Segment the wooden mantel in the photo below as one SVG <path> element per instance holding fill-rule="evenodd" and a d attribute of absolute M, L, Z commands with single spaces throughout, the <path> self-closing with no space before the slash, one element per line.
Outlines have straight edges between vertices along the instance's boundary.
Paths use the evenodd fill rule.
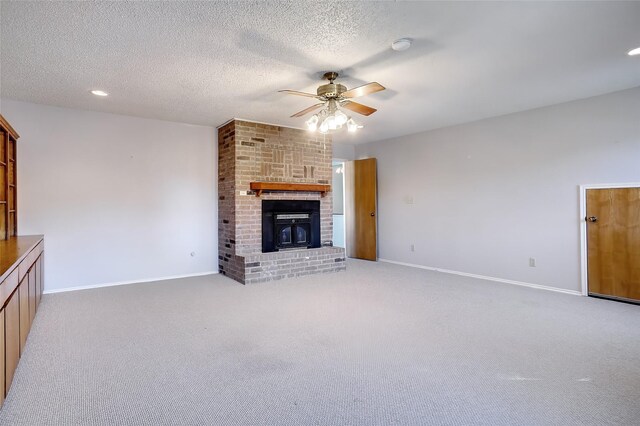
<path fill-rule="evenodd" d="M 311 192 L 319 192 L 324 197 L 326 193 L 331 191 L 331 185 L 325 184 L 309 184 L 295 183 L 273 182 L 250 182 L 250 189 L 256 193 L 256 196 L 260 196 L 263 191 L 288 191 Z"/>

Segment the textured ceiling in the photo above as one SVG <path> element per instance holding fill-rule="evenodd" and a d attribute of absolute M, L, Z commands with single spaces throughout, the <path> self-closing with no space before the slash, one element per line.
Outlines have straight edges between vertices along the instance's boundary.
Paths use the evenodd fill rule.
<path fill-rule="evenodd" d="M 323 71 L 340 70 L 347 76 L 338 81 L 350 87 L 377 80 L 389 90 L 359 100 L 380 110 L 376 114 L 358 119 L 366 127 L 356 136 L 340 134 L 335 139 L 357 144 L 640 86 L 640 57 L 628 57 L 625 52 L 640 45 L 640 2 L 511 2 L 299 2 L 295 3 L 273 2 L 1 2 L 0 96 L 32 102 L 215 126 L 236 117 L 302 128 L 304 119 L 290 119 L 289 115 L 312 104 L 314 100 L 275 93 L 282 88 L 314 92 Z M 404 52 L 391 51 L 390 43 L 401 36 L 415 39 L 412 48 Z M 101 99 L 87 92 L 96 87 L 111 94 Z"/>

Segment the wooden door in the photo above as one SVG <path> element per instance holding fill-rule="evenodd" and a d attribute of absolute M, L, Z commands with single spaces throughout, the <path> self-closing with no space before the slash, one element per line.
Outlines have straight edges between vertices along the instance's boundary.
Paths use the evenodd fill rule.
<path fill-rule="evenodd" d="M 618 189 L 590 189 L 586 190 L 587 233 L 588 290 L 590 295 L 607 297 L 640 302 L 640 188 L 620 188 Z"/>
<path fill-rule="evenodd" d="M 347 239 L 347 256 L 355 258 L 377 261 L 377 185 L 376 162 L 375 158 L 361 160 L 356 160 L 345 163 L 345 185 L 348 201 L 345 206 L 345 215 Z"/>

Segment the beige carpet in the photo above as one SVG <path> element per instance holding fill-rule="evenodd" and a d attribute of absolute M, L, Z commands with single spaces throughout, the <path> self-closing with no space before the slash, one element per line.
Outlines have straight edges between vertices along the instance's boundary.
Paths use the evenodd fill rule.
<path fill-rule="evenodd" d="M 44 296 L 13 385 L 0 417 L 2 425 L 195 425 L 199 424 L 274 425 L 478 424 L 503 425 L 639 424 L 640 420 L 640 306 L 512 286 L 381 263 L 350 261 L 346 272 L 244 287 L 220 275 L 72 292 Z"/>

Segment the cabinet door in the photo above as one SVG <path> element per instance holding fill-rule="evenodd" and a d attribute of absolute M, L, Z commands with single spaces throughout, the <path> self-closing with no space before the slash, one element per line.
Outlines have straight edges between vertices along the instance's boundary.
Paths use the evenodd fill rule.
<path fill-rule="evenodd" d="M 44 263 L 45 255 L 43 251 L 39 259 L 39 271 L 38 271 L 40 290 L 41 297 L 44 291 Z"/>
<path fill-rule="evenodd" d="M 19 291 L 15 290 L 4 309 L 5 335 L 5 366 L 6 370 L 4 386 L 4 396 L 8 393 L 16 367 L 17 367 L 20 355 L 20 326 L 19 303 Z"/>
<path fill-rule="evenodd" d="M 24 353 L 23 352 L 30 326 L 29 299 L 29 294 L 28 275 L 26 275 L 18 287 L 19 299 L 19 318 L 20 340 L 20 354 Z"/>
<path fill-rule="evenodd" d="M 34 266 L 35 272 L 36 302 L 36 311 L 41 299 L 42 293 L 42 283 L 41 268 L 42 256 L 43 255 L 39 256 Z"/>
<path fill-rule="evenodd" d="M 4 309 L 0 311 L 0 383 L 2 383 L 2 389 L 0 392 L 0 406 L 4 403 L 5 370 L 5 324 L 4 317 L 5 313 Z"/>
<path fill-rule="evenodd" d="M 29 295 L 29 304 L 30 324 L 32 324 L 35 316 L 36 306 L 36 273 L 35 262 L 28 273 Z"/>

